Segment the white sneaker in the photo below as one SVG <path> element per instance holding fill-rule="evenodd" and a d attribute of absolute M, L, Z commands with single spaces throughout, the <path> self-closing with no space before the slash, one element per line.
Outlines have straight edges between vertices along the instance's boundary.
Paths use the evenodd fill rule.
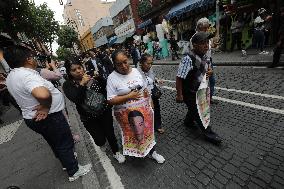
<path fill-rule="evenodd" d="M 119 152 L 115 152 L 117 153 L 112 156 L 120 163 L 124 163 L 126 159 L 124 158 L 126 157 Z"/>
<path fill-rule="evenodd" d="M 158 154 L 155 150 L 150 157 L 155 160 L 157 161 L 157 163 L 161 164 L 165 162 L 165 159 L 162 155 Z"/>
<path fill-rule="evenodd" d="M 69 181 L 72 182 L 79 178 L 80 177 L 85 175 L 90 171 L 92 166 L 91 164 L 88 164 L 83 166 L 79 165 L 78 164 L 79 169 L 78 170 L 73 176 L 69 177 Z"/>
<path fill-rule="evenodd" d="M 267 51 L 263 51 L 264 56 L 265 55 L 269 54 L 269 52 Z"/>
<path fill-rule="evenodd" d="M 263 51 L 259 53 L 261 55 L 265 52 Z"/>

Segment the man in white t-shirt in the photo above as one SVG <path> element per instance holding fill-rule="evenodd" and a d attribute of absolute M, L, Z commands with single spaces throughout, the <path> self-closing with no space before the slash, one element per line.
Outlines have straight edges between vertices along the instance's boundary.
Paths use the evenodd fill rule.
<path fill-rule="evenodd" d="M 14 97 L 21 109 L 24 120 L 27 126 L 34 131 L 42 135 L 47 142 L 49 144 L 55 155 L 60 161 L 65 169 L 66 169 L 69 176 L 69 181 L 73 181 L 89 172 L 91 168 L 91 165 L 81 166 L 78 163 L 74 155 L 74 143 L 68 122 L 62 112 L 64 108 L 64 98 L 62 94 L 58 89 L 54 87 L 52 83 L 42 78 L 36 69 L 38 64 L 34 58 L 34 53 L 28 48 L 20 46 L 13 46 L 6 49 L 4 56 L 9 65 L 12 69 L 6 80 L 6 84 L 10 94 Z"/>

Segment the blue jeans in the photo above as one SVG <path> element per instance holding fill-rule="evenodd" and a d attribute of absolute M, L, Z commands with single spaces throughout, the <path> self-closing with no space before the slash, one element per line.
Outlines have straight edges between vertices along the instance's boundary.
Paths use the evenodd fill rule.
<path fill-rule="evenodd" d="M 74 142 L 69 125 L 65 117 L 61 111 L 55 113 L 49 114 L 47 118 L 41 121 L 36 122 L 32 119 L 25 119 L 25 122 L 28 127 L 37 133 L 41 134 L 47 142 L 51 148 L 55 155 L 60 161 L 63 167 L 67 169 L 68 176 L 73 176 L 77 172 L 78 168 L 78 163 L 74 156 Z"/>

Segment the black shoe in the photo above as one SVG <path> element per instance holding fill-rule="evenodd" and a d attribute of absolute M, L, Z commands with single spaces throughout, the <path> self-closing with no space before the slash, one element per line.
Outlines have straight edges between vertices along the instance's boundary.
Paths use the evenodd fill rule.
<path fill-rule="evenodd" d="M 210 127 L 209 128 L 208 127 L 204 133 L 204 136 L 205 140 L 212 143 L 216 145 L 220 145 L 222 143 L 222 139 L 214 132 L 212 131 Z"/>

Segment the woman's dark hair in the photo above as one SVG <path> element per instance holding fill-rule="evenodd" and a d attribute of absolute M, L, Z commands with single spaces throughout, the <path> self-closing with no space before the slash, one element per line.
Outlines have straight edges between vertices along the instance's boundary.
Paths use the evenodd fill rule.
<path fill-rule="evenodd" d="M 151 57 L 153 56 L 148 53 L 145 53 L 141 55 L 140 61 L 140 65 L 146 62 L 149 57 Z"/>
<path fill-rule="evenodd" d="M 128 121 L 130 124 L 130 118 L 135 118 L 133 117 L 141 116 L 143 119 L 144 122 L 144 117 L 142 113 L 136 110 L 132 110 L 134 111 L 130 111 L 128 114 Z"/>
<path fill-rule="evenodd" d="M 25 63 L 29 57 L 34 56 L 35 53 L 31 50 L 25 47 L 17 45 L 12 45 L 14 46 L 7 47 L 4 52 L 4 58 L 7 62 L 10 67 L 13 68 L 18 68 L 24 66 Z"/>
<path fill-rule="evenodd" d="M 66 72 L 68 79 L 73 79 L 73 76 L 71 74 L 71 69 L 72 65 L 78 65 L 82 67 L 84 66 L 82 65 L 79 58 L 73 57 L 72 58 L 66 59 L 64 65 L 66 69 Z"/>
<path fill-rule="evenodd" d="M 112 53 L 111 58 L 114 64 L 116 63 L 116 59 L 119 54 L 123 54 L 123 55 L 127 56 L 127 55 L 126 51 L 119 49 L 117 50 L 116 50 Z"/>

